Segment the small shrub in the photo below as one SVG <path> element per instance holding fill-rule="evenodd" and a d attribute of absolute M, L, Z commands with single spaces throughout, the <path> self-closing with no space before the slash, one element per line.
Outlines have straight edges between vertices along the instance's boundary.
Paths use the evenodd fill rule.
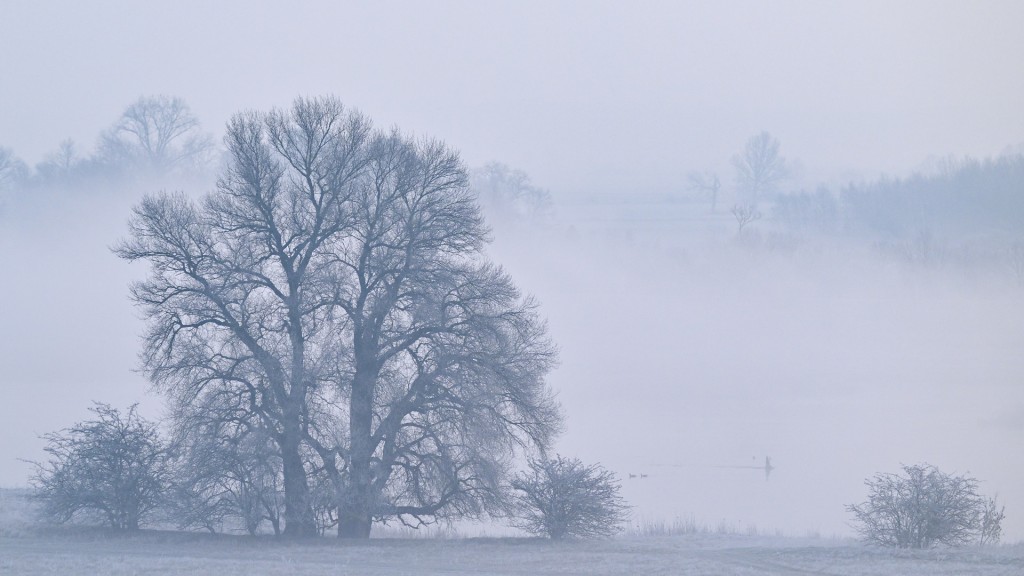
<path fill-rule="evenodd" d="M 984 501 L 984 506 L 981 512 L 980 525 L 978 540 L 979 545 L 994 544 L 999 543 L 1001 536 L 1001 523 L 1004 518 L 1004 507 L 998 505 L 995 498 L 990 498 Z"/>
<path fill-rule="evenodd" d="M 117 530 L 137 530 L 145 516 L 155 510 L 162 500 L 167 481 L 167 452 L 154 424 L 138 416 L 135 404 L 124 414 L 105 404 L 97 403 L 91 410 L 97 419 L 79 423 L 67 430 L 43 436 L 48 443 L 44 450 L 52 456 L 47 463 L 37 463 L 32 482 L 43 504 L 42 511 L 47 518 L 61 523 L 78 518 L 103 522 Z"/>
<path fill-rule="evenodd" d="M 858 522 L 857 529 L 866 541 L 885 546 L 901 548 L 927 549 L 936 545 L 961 546 L 973 543 L 985 544 L 997 542 L 1001 533 L 1002 509 L 997 507 L 995 500 L 982 497 L 977 493 L 978 481 L 972 477 L 947 474 L 930 465 L 903 465 L 904 476 L 884 472 L 864 482 L 869 489 L 868 502 L 847 506 Z"/>
<path fill-rule="evenodd" d="M 621 531 L 622 525 L 628 518 L 629 507 L 619 495 L 620 486 L 615 475 L 598 464 L 584 465 L 580 460 L 557 456 L 551 460 L 546 458 L 529 461 L 529 470 L 518 475 L 511 484 L 515 492 L 515 526 L 531 533 L 546 536 L 552 539 L 609 537 Z"/>

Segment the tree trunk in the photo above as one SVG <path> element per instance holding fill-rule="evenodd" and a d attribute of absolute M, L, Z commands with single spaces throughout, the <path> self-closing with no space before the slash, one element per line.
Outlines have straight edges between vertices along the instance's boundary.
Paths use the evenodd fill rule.
<path fill-rule="evenodd" d="M 298 418 L 285 422 L 285 429 L 280 446 L 283 468 L 283 478 L 285 497 L 285 527 L 282 534 L 287 537 L 303 538 L 316 536 L 317 532 L 312 509 L 310 505 L 309 490 L 307 478 L 300 452 Z"/>
<path fill-rule="evenodd" d="M 376 497 L 372 492 L 372 479 L 370 465 L 373 449 L 371 445 L 371 436 L 373 413 L 373 396 L 375 377 L 371 372 L 357 370 L 353 385 L 350 407 L 350 477 L 344 496 L 339 506 L 338 536 L 344 538 L 369 538 L 371 530 L 373 501 Z"/>

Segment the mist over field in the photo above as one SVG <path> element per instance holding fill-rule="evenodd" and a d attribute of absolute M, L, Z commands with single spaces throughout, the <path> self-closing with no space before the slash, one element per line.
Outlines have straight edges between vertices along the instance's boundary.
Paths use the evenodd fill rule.
<path fill-rule="evenodd" d="M 738 242 L 730 215 L 709 215 L 699 202 L 668 204 L 670 223 L 652 233 L 644 218 L 666 218 L 666 209 L 636 204 L 647 215 L 622 225 L 614 216 L 630 206 L 554 205 L 555 218 L 544 224 L 497 225 L 489 252 L 539 301 L 560 352 L 560 366 L 549 378 L 566 413 L 567 428 L 556 449 L 602 463 L 617 472 L 638 520 L 683 518 L 794 533 L 850 534 L 849 520 L 842 507 L 863 498 L 865 476 L 919 460 L 976 476 L 1011 509 L 1023 498 L 1024 468 L 1013 456 L 1014 439 L 1024 431 L 1024 394 L 1018 384 L 1024 369 L 1024 290 L 1009 270 L 966 271 L 956 265 L 920 266 L 882 255 L 870 247 L 810 239 L 788 250 Z M 4 484 L 23 485 L 30 468 L 15 458 L 37 458 L 42 444 L 36 436 L 79 420 L 92 399 L 123 406 L 139 401 L 148 415 L 160 416 L 163 403 L 135 369 L 141 324 L 125 296 L 126 284 L 142 275 L 138 267 L 118 262 L 110 252 L 132 198 L 99 192 L 91 198 L 43 196 L 4 207 L 3 269 L 24 271 L 19 282 L 3 283 L 3 301 L 24 303 L 5 311 L 4 378 L 19 400 L 5 405 Z M 761 470 L 726 467 L 762 464 L 767 455 L 776 467 L 767 482 Z M 1010 513 L 1003 529 L 1010 540 L 1020 535 L 1020 520 Z M 707 230 L 688 231 L 689 214 L 704 222 Z"/>
<path fill-rule="evenodd" d="M 295 97 L 333 94 L 383 127 L 440 139 L 461 153 L 494 238 L 484 251 L 536 300 L 560 359 L 546 379 L 564 411 L 565 429 L 553 449 L 616 472 L 635 523 L 690 517 L 700 524 L 799 535 L 853 535 L 846 506 L 865 499 L 865 477 L 922 462 L 980 479 L 980 490 L 1006 506 L 1003 541 L 1024 540 L 1024 209 L 1024 79 L 1004 65 L 1024 58 L 1024 8 L 1016 2 L 904 3 L 735 2 L 712 4 L 473 3 L 311 4 L 300 10 L 232 3 L 80 6 L 12 2 L 0 9 L 0 146 L 23 163 L 22 184 L 0 186 L 0 415 L 0 487 L 25 487 L 45 444 L 40 436 L 85 418 L 92 401 L 131 406 L 154 420 L 167 416 L 165 400 L 138 370 L 144 326 L 127 286 L 147 276 L 147 265 L 119 260 L 111 248 L 127 236 L 130 211 L 149 193 L 178 190 L 198 200 L 223 172 L 223 125 L 235 112 L 287 107 Z M 160 175 L 110 176 L 89 162 L 101 136 L 140 95 L 180 95 L 214 143 L 205 168 Z M 759 133 L 777 140 L 788 170 L 778 184 L 749 199 L 738 178 L 734 160 Z M 53 167 L 64 138 L 72 138 L 80 168 L 64 180 Z M 520 170 L 505 193 L 481 177 Z M 715 205 L 695 174 L 717 176 Z M 756 208 L 757 216 L 742 226 L 735 208 Z"/>
<path fill-rule="evenodd" d="M 658 239 L 607 241 L 580 235 L 557 244 L 546 238 L 524 254 L 516 254 L 499 239 L 494 249 L 514 274 L 541 298 L 562 353 L 562 366 L 553 377 L 570 418 L 563 448 L 606 463 L 622 473 L 626 495 L 643 516 L 694 516 L 712 524 L 720 520 L 797 533 L 849 534 L 849 518 L 835 510 L 864 497 L 863 470 L 893 470 L 902 462 L 922 461 L 985 478 L 984 490 L 1008 501 L 1019 498 L 1021 467 L 1013 460 L 1013 438 L 1021 433 L 1023 396 L 1018 384 L 1024 365 L 1017 352 L 1024 343 L 1022 292 L 1012 277 L 906 265 L 855 247 L 802 245 L 791 252 L 738 246 L 724 227 L 718 241 L 673 232 Z M 731 466 L 762 466 L 767 455 L 776 468 L 765 482 L 764 471 Z M 1017 533 L 1021 525 L 1008 515 L 1006 534 Z M 629 480 L 626 473 L 649 475 Z"/>

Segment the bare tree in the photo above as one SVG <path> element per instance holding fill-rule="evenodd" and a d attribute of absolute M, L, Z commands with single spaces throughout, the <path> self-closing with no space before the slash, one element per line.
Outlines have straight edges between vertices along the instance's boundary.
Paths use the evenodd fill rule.
<path fill-rule="evenodd" d="M 207 160 L 207 156 L 213 147 L 209 136 L 201 132 L 198 120 L 192 113 L 185 101 L 177 97 L 153 96 L 142 97 L 127 108 L 115 125 L 101 135 L 98 148 L 98 156 L 102 162 L 118 166 L 164 173 L 177 169 L 200 168 Z"/>
<path fill-rule="evenodd" d="M 186 407 L 201 395 L 236 395 L 244 399 L 254 416 L 264 421 L 281 454 L 285 500 L 285 535 L 312 536 L 315 532 L 302 446 L 309 419 L 310 390 L 319 384 L 317 368 L 335 362 L 339 324 L 331 306 L 337 292 L 335 247 L 343 241 L 352 218 L 350 204 L 365 169 L 369 122 L 332 100 L 300 100 L 290 113 L 239 114 L 229 122 L 226 139 L 232 161 L 214 193 L 197 206 L 180 195 L 166 194 L 145 198 L 130 223 L 131 237 L 117 248 L 118 255 L 129 260 L 146 260 L 153 266 L 150 278 L 131 287 L 134 300 L 143 307 L 150 324 L 145 340 L 144 365 L 155 384 L 167 391 L 178 406 Z"/>
<path fill-rule="evenodd" d="M 501 163 L 493 162 L 472 171 L 471 187 L 489 218 L 505 221 L 541 221 L 550 217 L 552 210 L 552 200 L 549 192 L 532 184 L 528 175 L 524 171 L 513 169 Z"/>
<path fill-rule="evenodd" d="M 776 192 L 778 185 L 790 176 L 786 160 L 779 154 L 780 142 L 768 132 L 762 132 L 748 139 L 743 151 L 733 157 L 732 162 L 735 171 L 736 187 L 743 203 L 755 206 L 766 195 Z"/>
<path fill-rule="evenodd" d="M 52 457 L 45 463 L 37 463 L 32 482 L 44 504 L 44 514 L 62 523 L 77 518 L 97 518 L 116 530 L 136 530 L 148 514 L 161 504 L 167 483 L 167 452 L 154 424 L 138 416 L 135 404 L 125 414 L 105 404 L 97 403 L 90 409 L 97 419 L 79 423 L 65 431 L 44 435 L 47 445 L 44 450 Z"/>
<path fill-rule="evenodd" d="M 373 133 L 367 120 L 330 98 L 297 100 L 291 110 L 237 115 L 228 125 L 229 168 L 215 191 L 198 207 L 177 194 L 149 197 L 135 210 L 130 238 L 116 250 L 124 259 L 149 261 L 154 269 L 149 279 L 132 287 L 150 322 L 143 359 L 151 377 L 183 410 L 210 395 L 231 396 L 265 427 L 280 454 L 285 502 L 285 534 L 303 536 L 317 533 L 309 475 L 324 475 L 334 487 L 339 536 L 368 537 L 373 519 L 400 518 L 417 522 L 439 516 L 475 513 L 496 495 L 506 459 L 518 444 L 546 445 L 560 424 L 558 410 L 542 380 L 555 358 L 532 302 L 521 298 L 506 274 L 481 258 L 486 232 L 457 155 L 438 142 L 411 140 L 397 132 Z"/>
<path fill-rule="evenodd" d="M 0 191 L 13 187 L 27 177 L 28 171 L 24 163 L 16 157 L 12 151 L 8 148 L 0 147 Z"/>
<path fill-rule="evenodd" d="M 547 536 L 552 539 L 609 537 L 621 531 L 623 523 L 628 519 L 629 507 L 619 495 L 620 486 L 615 475 L 598 464 L 584 465 L 580 460 L 557 456 L 551 459 L 545 458 L 530 460 L 528 471 L 517 476 L 511 484 L 516 493 L 514 524 L 528 532 Z"/>
<path fill-rule="evenodd" d="M 717 207 L 718 195 L 721 187 L 721 183 L 717 174 L 706 172 L 696 172 L 690 174 L 688 178 L 690 190 L 699 194 L 705 195 L 710 199 L 711 207 L 711 211 L 714 213 Z"/>
<path fill-rule="evenodd" d="M 737 204 L 732 207 L 731 212 L 737 222 L 738 228 L 737 235 L 742 235 L 745 226 L 761 218 L 761 214 L 754 205 L 741 205 Z"/>
<path fill-rule="evenodd" d="M 554 363 L 554 351 L 530 299 L 522 299 L 508 276 L 479 255 L 487 236 L 474 198 L 466 186 L 466 174 L 456 154 L 437 142 L 413 142 L 395 132 L 374 139 L 368 169 L 370 184 L 356 196 L 351 245 L 337 253 L 343 287 L 336 304 L 346 319 L 343 373 L 335 376 L 337 399 L 324 398 L 324 404 L 342 403 L 348 409 L 324 431 L 314 427 L 313 445 L 335 475 L 339 490 L 339 536 L 368 537 L 373 519 L 397 518 L 414 526 L 438 517 L 469 516 L 498 507 L 511 450 L 518 445 L 546 445 L 559 427 L 559 414 L 542 378 Z"/>
<path fill-rule="evenodd" d="M 43 161 L 36 165 L 36 172 L 41 179 L 46 180 L 51 180 L 68 177 L 76 166 L 81 161 L 77 152 L 76 147 L 73 141 L 69 139 L 65 139 L 59 145 L 57 150 L 46 155 Z"/>
<path fill-rule="evenodd" d="M 977 494 L 978 481 L 972 477 L 947 474 L 930 465 L 903 465 L 904 476 L 884 472 L 864 481 L 870 492 L 866 502 L 846 507 L 859 523 L 857 528 L 866 541 L 881 545 L 902 548 L 930 548 L 936 545 L 959 546 L 977 542 L 993 542 L 999 538 L 1002 509 L 997 510 L 994 500 L 985 499 Z"/>

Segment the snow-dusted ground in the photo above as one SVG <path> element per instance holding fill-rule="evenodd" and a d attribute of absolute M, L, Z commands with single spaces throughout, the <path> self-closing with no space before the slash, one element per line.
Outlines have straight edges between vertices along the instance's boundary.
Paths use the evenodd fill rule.
<path fill-rule="evenodd" d="M 1024 575 L 1024 547 L 1015 546 L 980 549 L 901 552 L 868 548 L 855 543 L 796 539 L 770 539 L 742 536 L 625 537 L 608 541 L 555 543 L 529 539 L 383 539 L 355 543 L 326 539 L 312 543 L 292 543 L 274 540 L 147 532 L 133 537 L 121 538 L 87 533 L 0 537 L 0 574 L 79 574 L 91 576 L 139 574 L 297 575 L 310 574 L 422 575 L 443 574 L 670 574 L 719 575 L 723 574 L 920 575 Z"/>
<path fill-rule="evenodd" d="M 338 574 L 368 575 L 501 574 L 513 575 L 594 574 L 787 575 L 791 574 L 846 575 L 1024 575 L 1024 544 L 955 550 L 897 551 L 867 547 L 853 541 L 822 538 L 792 538 L 709 533 L 654 536 L 626 536 L 604 541 L 555 543 L 531 538 L 382 538 L 354 543 L 329 537 L 303 543 L 264 537 L 230 536 L 146 530 L 133 536 L 121 536 L 96 528 L 40 526 L 25 491 L 0 490 L 0 574 L 25 575 L 74 575 L 95 576 L 149 574 L 273 575 Z"/>

